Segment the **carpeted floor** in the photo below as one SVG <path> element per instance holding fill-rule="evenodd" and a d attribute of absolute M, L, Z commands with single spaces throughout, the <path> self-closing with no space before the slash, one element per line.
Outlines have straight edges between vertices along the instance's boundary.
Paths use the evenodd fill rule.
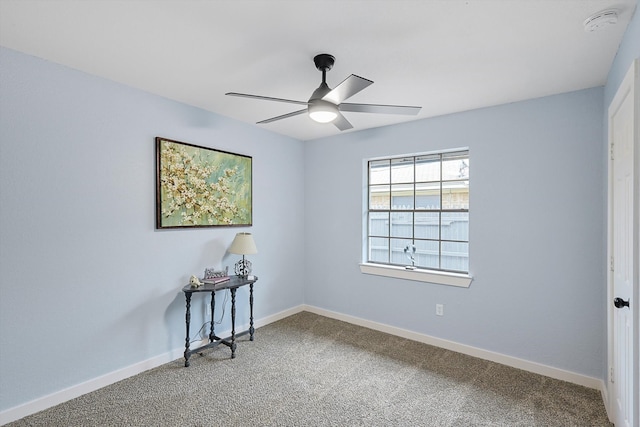
<path fill-rule="evenodd" d="M 224 345 L 192 357 L 189 369 L 180 359 L 9 424 L 13 427 L 22 426 L 406 426 L 581 426 L 610 426 L 598 391 L 526 372 L 309 313 L 303 312 L 258 329 L 253 343 L 246 336 L 239 339 L 236 359 L 230 359 L 230 350 Z"/>

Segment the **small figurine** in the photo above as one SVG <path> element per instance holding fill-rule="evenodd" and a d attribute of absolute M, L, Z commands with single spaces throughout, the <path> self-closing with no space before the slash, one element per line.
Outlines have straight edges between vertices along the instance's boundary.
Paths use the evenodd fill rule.
<path fill-rule="evenodd" d="M 194 275 L 192 275 L 190 279 L 191 288 L 197 288 L 203 285 L 198 278 Z"/>
<path fill-rule="evenodd" d="M 405 266 L 405 269 L 412 270 L 416 269 L 415 264 L 415 262 L 416 246 L 412 244 L 408 244 L 404 249 L 404 253 L 406 254 L 408 258 L 411 262 L 411 266 Z"/>

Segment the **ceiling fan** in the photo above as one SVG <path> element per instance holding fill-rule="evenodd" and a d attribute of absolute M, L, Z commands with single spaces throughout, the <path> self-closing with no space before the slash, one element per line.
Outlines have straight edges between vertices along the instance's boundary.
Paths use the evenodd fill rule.
<path fill-rule="evenodd" d="M 303 114 L 308 112 L 310 118 L 319 123 L 327 123 L 332 122 L 341 131 L 353 128 L 352 124 L 347 120 L 341 112 L 351 112 L 410 115 L 417 115 L 422 107 L 409 106 L 345 103 L 343 101 L 356 94 L 373 83 L 373 81 L 352 74 L 332 90 L 326 83 L 326 72 L 330 70 L 335 62 L 335 58 L 329 54 L 319 54 L 314 57 L 314 62 L 317 69 L 322 72 L 322 83 L 312 94 L 308 101 L 300 101 L 278 98 L 233 92 L 229 92 L 225 95 L 304 105 L 306 108 L 296 111 L 257 122 L 257 124 L 263 124 Z"/>

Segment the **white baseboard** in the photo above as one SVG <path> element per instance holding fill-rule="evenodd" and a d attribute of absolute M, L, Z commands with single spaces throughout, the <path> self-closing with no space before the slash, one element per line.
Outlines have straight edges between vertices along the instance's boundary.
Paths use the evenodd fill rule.
<path fill-rule="evenodd" d="M 72 386 L 9 409 L 0 412 L 0 426 L 54 406 L 93 391 L 156 367 L 180 358 L 184 356 L 184 346 L 143 361 Z M 297 313 L 303 310 L 302 306 L 298 306 L 254 321 L 254 327 L 264 326 Z M 230 330 L 220 332 L 220 336 L 227 336 L 231 334 Z M 248 328 L 248 323 L 244 325 L 237 325 L 238 329 Z M 203 343 L 207 342 L 206 338 Z"/>
<path fill-rule="evenodd" d="M 607 414 L 607 416 L 609 420 L 612 424 L 614 423 L 612 415 L 613 415 L 613 408 L 610 408 L 609 390 L 605 381 L 602 381 L 601 388 L 601 394 L 603 401 Z"/>
<path fill-rule="evenodd" d="M 183 355 L 184 348 L 174 350 L 115 371 L 106 374 L 61 390 L 9 409 L 0 412 L 0 426 L 32 414 L 59 404 L 127 378 L 137 374 L 156 367 L 174 360 Z"/>
<path fill-rule="evenodd" d="M 605 383 L 600 379 L 591 377 L 514 357 L 438 338 L 328 310 L 309 305 L 300 305 L 257 320 L 253 323 L 256 328 L 264 326 L 303 311 L 309 312 L 401 337 L 465 354 L 553 378 L 600 390 L 607 410 L 609 408 Z M 179 348 L 160 355 L 42 397 L 12 408 L 0 412 L 0 426 L 85 394 L 177 359 L 183 356 L 184 348 Z M 221 335 L 229 335 L 231 331 L 224 331 Z M 248 327 L 244 324 L 240 329 Z"/>
<path fill-rule="evenodd" d="M 494 362 L 553 378 L 599 390 L 603 392 L 605 385 L 601 379 L 595 378 L 526 360 L 439 338 L 434 337 L 403 329 L 324 309 L 304 304 L 303 310 L 360 326 L 416 341 Z"/>
<path fill-rule="evenodd" d="M 305 310 L 306 305 L 300 305 L 282 311 L 255 321 L 254 323 L 256 328 L 264 326 L 301 312 Z"/>

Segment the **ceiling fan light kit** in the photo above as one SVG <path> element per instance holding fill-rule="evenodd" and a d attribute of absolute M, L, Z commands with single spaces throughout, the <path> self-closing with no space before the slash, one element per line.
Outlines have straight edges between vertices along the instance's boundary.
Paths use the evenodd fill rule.
<path fill-rule="evenodd" d="M 304 105 L 308 108 L 257 122 L 259 125 L 307 113 L 311 119 L 319 123 L 332 123 L 341 131 L 353 128 L 350 122 L 342 115 L 341 111 L 368 113 L 417 115 L 422 107 L 408 106 L 344 103 L 343 101 L 356 94 L 374 82 L 353 74 L 348 77 L 332 90 L 326 83 L 326 72 L 332 68 L 336 60 L 331 54 L 319 54 L 314 57 L 314 63 L 317 69 L 322 72 L 322 81 L 320 85 L 312 94 L 307 102 L 233 92 L 229 92 L 225 95 Z"/>
<path fill-rule="evenodd" d="M 309 117 L 315 121 L 319 123 L 327 123 L 331 122 L 337 118 L 338 114 L 338 106 L 328 101 L 324 101 L 321 99 L 316 99 L 309 101 L 308 109 Z"/>

